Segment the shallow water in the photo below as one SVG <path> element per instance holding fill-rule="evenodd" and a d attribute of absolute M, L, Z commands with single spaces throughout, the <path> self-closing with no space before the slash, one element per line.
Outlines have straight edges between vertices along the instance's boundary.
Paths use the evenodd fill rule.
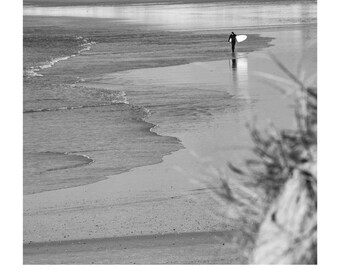
<path fill-rule="evenodd" d="M 202 123 L 208 123 L 216 114 L 229 113 L 249 107 L 252 103 L 246 94 L 249 87 L 247 54 L 268 47 L 273 39 L 263 34 L 248 34 L 248 41 L 238 45 L 237 61 L 228 51 L 225 31 L 216 31 L 226 28 L 273 27 L 278 25 L 316 23 L 316 4 L 307 4 L 292 4 L 287 6 L 261 5 L 232 6 L 224 4 L 165 6 L 149 5 L 110 7 L 24 8 L 24 194 L 82 185 L 98 181 L 109 175 L 120 173 L 135 167 L 161 162 L 163 156 L 182 147 L 178 139 L 164 134 L 174 134 L 176 130 L 194 130 Z M 206 81 L 204 75 L 199 78 L 193 77 L 188 69 L 183 81 L 165 76 L 153 82 L 152 71 L 144 69 L 141 77 L 137 72 L 136 78 L 126 76 L 125 70 L 175 65 L 226 58 L 226 67 L 217 71 L 213 81 Z M 230 88 L 220 89 L 215 81 L 225 77 L 229 81 L 231 75 Z M 293 39 L 306 38 L 294 35 Z M 153 131 L 161 131 L 162 137 Z M 168 30 L 190 30 L 185 32 Z M 201 29 L 214 29 L 207 32 Z M 236 23 L 235 16 L 240 19 Z M 198 62 L 197 68 L 202 68 Z"/>
<path fill-rule="evenodd" d="M 206 29 L 213 30 L 229 28 L 235 29 L 243 27 L 249 28 L 253 27 L 281 25 L 289 24 L 312 23 L 316 23 L 316 2 L 311 1 L 307 1 L 295 3 L 290 2 L 268 3 L 263 3 L 259 2 L 255 4 L 215 3 L 204 4 L 146 5 L 106 6 L 46 7 L 28 7 L 24 8 L 24 15 L 29 16 L 64 16 L 94 18 L 100 18 L 124 20 L 128 22 L 154 26 L 168 30 L 191 30 Z"/>

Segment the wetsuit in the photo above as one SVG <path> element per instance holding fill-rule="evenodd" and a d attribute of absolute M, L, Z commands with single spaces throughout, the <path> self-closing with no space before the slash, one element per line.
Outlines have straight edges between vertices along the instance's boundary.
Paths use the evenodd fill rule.
<path fill-rule="evenodd" d="M 232 35 L 231 33 L 228 39 L 228 41 L 230 41 L 232 45 L 232 52 L 234 52 L 236 41 L 236 34 L 232 33 Z"/>

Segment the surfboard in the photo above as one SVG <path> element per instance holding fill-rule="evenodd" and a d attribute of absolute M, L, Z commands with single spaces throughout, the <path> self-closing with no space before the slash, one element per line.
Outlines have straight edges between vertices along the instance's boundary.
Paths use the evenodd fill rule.
<path fill-rule="evenodd" d="M 245 41 L 247 39 L 247 35 L 238 35 L 237 34 L 236 39 L 238 43 Z M 230 42 L 229 39 L 228 42 Z"/>
<path fill-rule="evenodd" d="M 238 43 L 245 41 L 247 39 L 247 35 L 237 35 L 236 38 L 237 42 L 240 42 Z"/>

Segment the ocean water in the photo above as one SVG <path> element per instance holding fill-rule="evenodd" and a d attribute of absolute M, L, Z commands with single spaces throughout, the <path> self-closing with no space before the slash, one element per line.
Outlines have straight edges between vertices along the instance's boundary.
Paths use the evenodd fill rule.
<path fill-rule="evenodd" d="M 187 5 L 145 5 L 110 7 L 24 7 L 24 68 L 23 72 L 24 98 L 24 194 L 28 194 L 93 183 L 113 174 L 121 173 L 135 167 L 161 162 L 164 156 L 182 148 L 181 142 L 170 134 L 177 129 L 195 129 L 199 123 L 207 121 L 219 113 L 231 113 L 249 106 L 249 102 L 225 89 L 213 89 L 200 78 L 199 83 L 156 86 L 140 81 L 137 85 L 124 76 L 126 70 L 177 65 L 186 63 L 222 59 L 229 59 L 231 55 L 226 48 L 226 30 L 235 29 L 242 31 L 249 29 L 316 23 L 316 2 L 297 3 L 282 4 L 232 6 L 227 3 Z M 246 65 L 246 58 L 249 53 L 271 46 L 272 38 L 253 33 L 249 35 L 249 42 L 239 44 L 238 51 L 242 59 L 237 62 Z M 158 134 L 156 124 L 169 133 Z M 247 85 L 238 77 L 240 89 Z"/>
<path fill-rule="evenodd" d="M 263 1 L 260 0 L 255 2 L 251 1 L 245 4 L 241 2 L 232 1 L 223 3 L 176 4 L 170 5 L 159 4 L 157 5 L 142 5 L 103 6 L 47 7 L 42 8 L 32 7 L 28 7 L 24 9 L 24 15 L 35 16 L 67 16 L 93 18 L 103 18 L 124 20 L 129 23 L 134 23 L 143 24 L 151 27 L 162 28 L 168 30 L 200 30 L 205 29 L 212 30 L 230 28 L 236 29 L 240 28 L 265 27 L 271 26 L 296 24 L 316 22 L 316 1 Z"/>

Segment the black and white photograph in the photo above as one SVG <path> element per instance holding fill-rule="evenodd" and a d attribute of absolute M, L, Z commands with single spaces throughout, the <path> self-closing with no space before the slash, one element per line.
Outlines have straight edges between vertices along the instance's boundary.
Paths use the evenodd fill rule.
<path fill-rule="evenodd" d="M 21 256 L 23 265 L 300 265 L 318 265 L 317 224 L 317 126 L 318 6 L 317 0 L 22 0 L 22 58 L 21 78 L 22 116 L 22 179 L 19 184 L 22 188 L 22 232 Z M 321 40 L 327 44 L 332 43 L 332 35 L 325 34 Z"/>

